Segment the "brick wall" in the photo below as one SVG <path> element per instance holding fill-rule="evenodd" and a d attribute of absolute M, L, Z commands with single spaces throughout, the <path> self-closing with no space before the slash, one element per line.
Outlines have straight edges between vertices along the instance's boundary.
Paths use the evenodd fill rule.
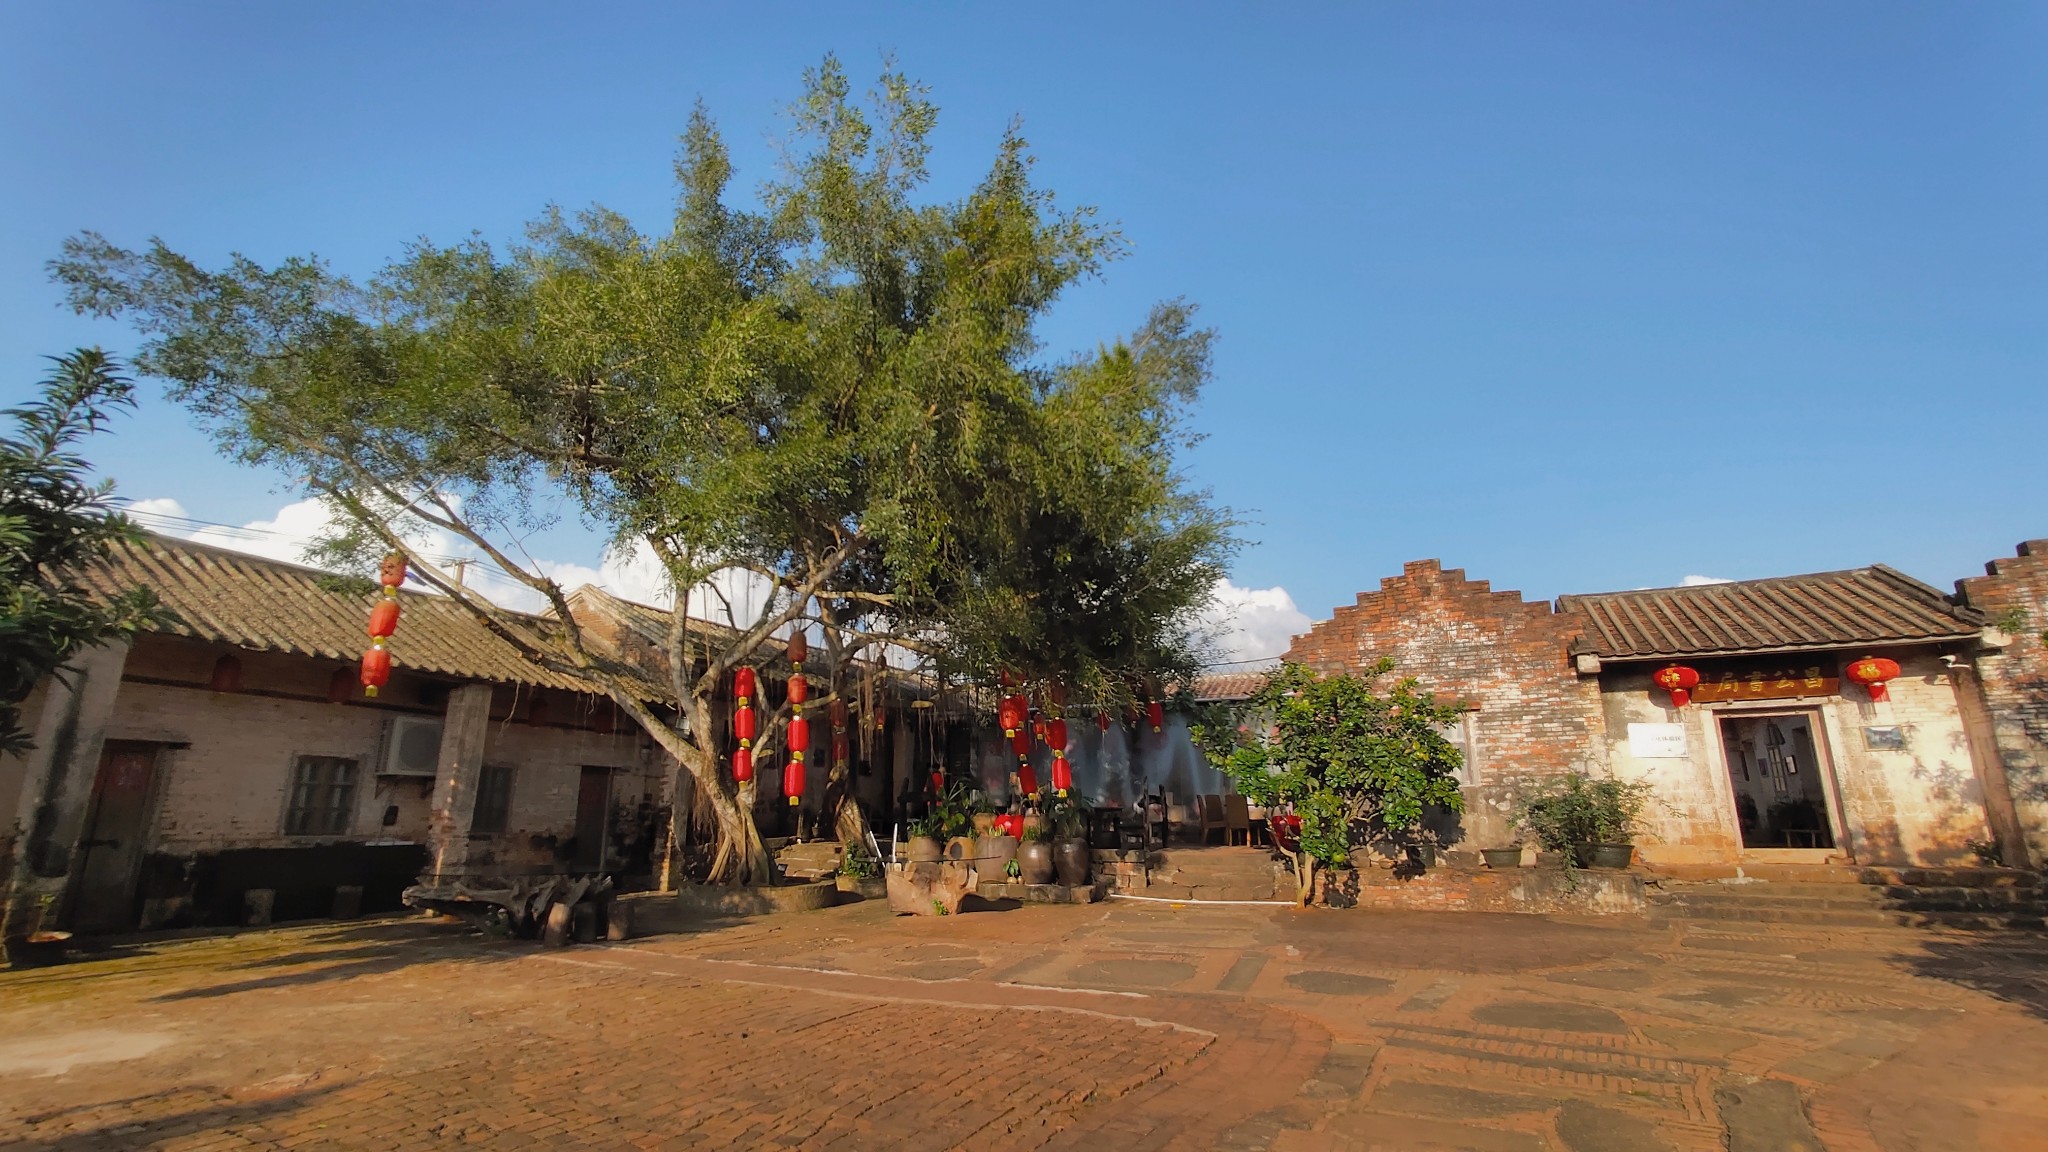
<path fill-rule="evenodd" d="M 1487 582 L 1467 580 L 1462 570 L 1443 570 L 1436 559 L 1406 563 L 1402 576 L 1384 579 L 1378 592 L 1364 593 L 1295 640 L 1286 657 L 1326 672 L 1362 670 L 1384 656 L 1394 659 L 1396 675 L 1413 676 L 1428 690 L 1473 706 L 1472 731 L 1479 784 L 1466 790 L 1465 848 L 1494 846 L 1515 839 L 1506 814 L 1515 778 L 1558 774 L 1596 764 L 1600 705 L 1597 685 L 1573 674 L 1565 650 L 1578 631 L 1575 618 L 1555 613 L 1547 602 L 1526 602 L 1517 591 L 1493 592 Z"/>
<path fill-rule="evenodd" d="M 2048 859 L 2048 645 L 2044 645 L 2043 632 L 2048 630 L 2048 539 L 2020 543 L 2013 558 L 1996 560 L 1986 565 L 1986 575 L 1956 582 L 1961 601 L 1988 614 L 1995 623 L 2012 626 L 2010 645 L 2000 651 L 1981 653 L 1976 663 L 1997 746 L 2034 860 Z"/>

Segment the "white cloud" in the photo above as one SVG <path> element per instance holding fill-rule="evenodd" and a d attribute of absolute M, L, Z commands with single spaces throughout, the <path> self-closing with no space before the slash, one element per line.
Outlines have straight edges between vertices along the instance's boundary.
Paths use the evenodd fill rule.
<path fill-rule="evenodd" d="M 1200 630 L 1215 641 L 1222 659 L 1233 661 L 1257 661 L 1276 660 L 1287 650 L 1294 636 L 1308 631 L 1313 620 L 1298 608 L 1289 593 L 1281 586 L 1258 589 L 1240 587 L 1223 578 L 1216 585 L 1210 606 L 1202 615 Z"/>
<path fill-rule="evenodd" d="M 129 502 L 125 508 L 128 513 L 145 517 L 162 517 L 189 518 L 188 512 L 177 500 L 169 498 L 155 498 Z"/>
<path fill-rule="evenodd" d="M 1680 586 L 1700 586 L 1731 583 L 1731 579 L 1694 574 L 1683 577 Z"/>

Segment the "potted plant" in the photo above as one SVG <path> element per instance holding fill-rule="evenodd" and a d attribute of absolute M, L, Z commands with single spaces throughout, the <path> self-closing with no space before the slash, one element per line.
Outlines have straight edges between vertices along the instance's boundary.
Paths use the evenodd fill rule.
<path fill-rule="evenodd" d="M 976 836 L 976 867 L 986 877 L 1006 876 L 1017 854 L 1022 823 L 1022 817 L 990 814 L 990 830 Z"/>
<path fill-rule="evenodd" d="M 1055 874 L 1051 827 L 1043 821 L 1036 823 L 1026 823 L 1023 829 L 1023 838 L 1017 854 L 1021 882 L 1027 884 L 1050 884 Z"/>
<path fill-rule="evenodd" d="M 996 817 L 995 804 L 983 793 L 976 791 L 968 804 L 973 833 L 978 838 L 993 836 Z"/>
<path fill-rule="evenodd" d="M 836 886 L 840 891 L 859 895 L 864 898 L 878 898 L 886 893 L 881 881 L 878 863 L 863 844 L 856 841 L 847 841 L 843 848 L 841 865 L 836 877 Z"/>
<path fill-rule="evenodd" d="M 1525 795 L 1517 806 L 1516 821 L 1534 836 L 1541 848 L 1561 855 L 1570 867 L 1627 868 L 1632 860 L 1634 836 L 1652 789 L 1648 782 L 1600 778 L 1574 773 L 1546 782 Z"/>
<path fill-rule="evenodd" d="M 1069 887 L 1084 886 L 1088 881 L 1092 852 L 1088 843 L 1086 810 L 1076 799 L 1054 799 L 1050 813 L 1053 832 L 1053 857 L 1060 884 Z"/>
<path fill-rule="evenodd" d="M 1517 842 L 1510 846 L 1482 849 L 1481 855 L 1487 868 L 1496 870 L 1520 868 L 1523 854 L 1523 846 Z"/>
<path fill-rule="evenodd" d="M 938 862 L 944 858 L 943 839 L 945 832 L 945 819 L 936 807 L 925 815 L 911 822 L 908 828 L 908 860 L 912 863 Z"/>

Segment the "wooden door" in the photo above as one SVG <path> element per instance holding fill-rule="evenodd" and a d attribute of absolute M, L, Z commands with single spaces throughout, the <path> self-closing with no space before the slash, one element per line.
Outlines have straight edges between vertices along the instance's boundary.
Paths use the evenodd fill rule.
<path fill-rule="evenodd" d="M 141 861 L 157 752 L 156 745 L 110 741 L 104 747 L 93 786 L 84 836 L 79 844 L 82 851 L 73 924 L 79 931 L 102 932 L 134 928 L 134 892 Z"/>
<path fill-rule="evenodd" d="M 612 769 L 603 767 L 585 767 L 581 769 L 576 814 L 574 867 L 580 870 L 598 870 L 603 866 L 608 828 Z"/>

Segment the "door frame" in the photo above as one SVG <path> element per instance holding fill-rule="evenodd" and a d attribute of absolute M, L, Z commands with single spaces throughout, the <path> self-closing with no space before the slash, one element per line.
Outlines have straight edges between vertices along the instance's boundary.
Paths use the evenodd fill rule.
<path fill-rule="evenodd" d="M 104 794 L 100 779 L 113 753 L 141 752 L 149 756 L 149 773 L 140 801 L 136 843 L 118 887 L 120 900 L 132 913 L 144 859 L 153 843 L 163 779 L 165 753 L 178 745 L 146 740 L 105 739 L 96 764 L 88 807 L 80 831 L 76 862 L 68 877 L 63 919 L 67 927 L 76 929 L 86 895 L 86 874 L 94 847 L 87 842 L 93 838 Z M 128 931 L 135 927 L 133 915 L 124 917 Z"/>
<path fill-rule="evenodd" d="M 1713 754 L 1719 768 L 1718 782 L 1726 802 L 1731 833 L 1743 861 L 1753 863 L 1818 863 L 1833 860 L 1854 864 L 1855 853 L 1837 778 L 1826 709 L 1820 704 L 1772 704 L 1745 704 L 1709 709 L 1713 727 Z M 1734 785 L 1722 721 L 1728 719 L 1750 720 L 1789 716 L 1806 720 L 1813 737 L 1829 829 L 1835 846 L 1827 849 L 1805 849 L 1791 848 L 1753 849 L 1742 845 L 1741 827 L 1734 807 Z"/>

